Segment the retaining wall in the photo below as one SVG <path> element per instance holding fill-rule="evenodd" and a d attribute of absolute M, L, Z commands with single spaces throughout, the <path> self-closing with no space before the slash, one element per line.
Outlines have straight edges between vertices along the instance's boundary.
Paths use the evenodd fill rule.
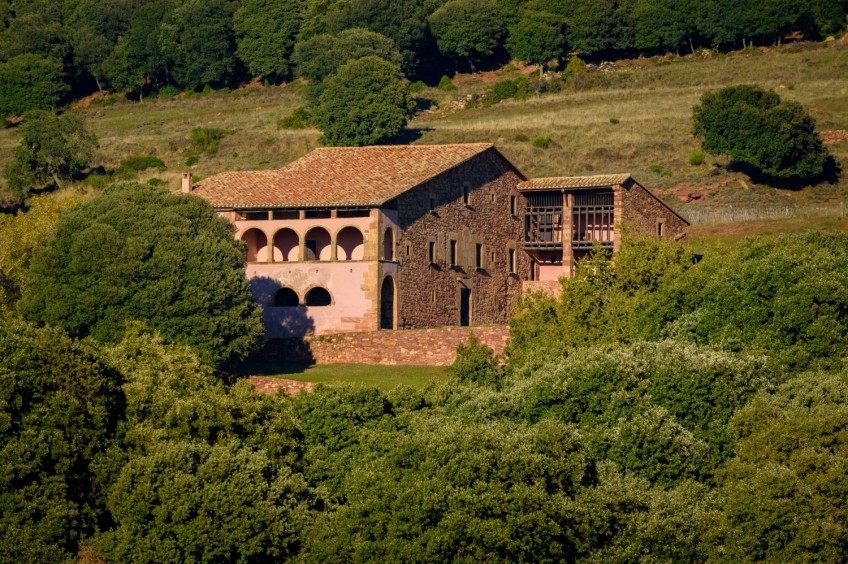
<path fill-rule="evenodd" d="M 491 347 L 497 355 L 503 352 L 509 336 L 509 326 L 483 326 L 479 327 L 448 327 L 406 330 L 347 333 L 307 337 L 303 339 L 283 339 L 269 340 L 261 354 L 270 359 L 319 364 L 352 363 L 394 365 L 420 365 L 441 366 L 451 364 L 455 358 L 457 345 L 466 342 L 472 332 L 483 343 Z"/>

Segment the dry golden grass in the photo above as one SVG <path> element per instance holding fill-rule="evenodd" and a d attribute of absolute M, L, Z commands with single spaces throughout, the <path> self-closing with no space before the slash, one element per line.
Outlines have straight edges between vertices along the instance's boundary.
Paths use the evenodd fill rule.
<path fill-rule="evenodd" d="M 803 103 L 815 117 L 820 130 L 848 129 L 848 44 L 833 42 L 825 44 L 797 44 L 771 50 L 685 58 L 643 59 L 619 62 L 614 73 L 594 72 L 583 89 L 567 85 L 563 92 L 522 100 L 508 100 L 487 108 L 450 111 L 451 102 L 484 90 L 492 81 L 517 75 L 520 71 L 508 68 L 493 74 L 457 77 L 457 91 L 426 89 L 419 95 L 436 100 L 441 109 L 420 114 L 409 124 L 420 136 L 415 143 L 435 143 L 491 141 L 528 176 L 630 172 L 648 187 L 669 188 L 683 184 L 697 191 L 707 185 L 719 188 L 695 204 L 681 204 L 669 193 L 666 199 L 683 212 L 687 206 L 757 206 L 781 204 L 825 204 L 848 200 L 848 181 L 788 192 L 754 184 L 741 175 L 711 166 L 721 160 L 708 156 L 704 166 L 689 165 L 689 155 L 699 147 L 691 132 L 691 110 L 705 91 L 733 84 L 755 83 L 777 90 L 783 97 Z M 111 169 L 128 156 L 155 154 L 167 164 L 167 170 L 142 173 L 140 180 L 158 177 L 177 189 L 181 172 L 189 171 L 201 178 L 223 170 L 273 168 L 282 166 L 319 145 L 319 130 L 280 130 L 277 121 L 303 103 L 300 84 L 281 87 L 250 87 L 231 92 L 138 102 L 125 101 L 76 110 L 101 140 L 97 162 Z M 218 127 L 229 131 L 216 154 L 200 154 L 197 164 L 186 165 L 186 153 L 192 128 Z M 9 160 L 17 139 L 14 129 L 0 130 L 0 167 Z M 848 140 L 828 147 L 848 167 Z M 535 148 L 531 141 L 539 136 L 552 139 L 548 149 Z"/>

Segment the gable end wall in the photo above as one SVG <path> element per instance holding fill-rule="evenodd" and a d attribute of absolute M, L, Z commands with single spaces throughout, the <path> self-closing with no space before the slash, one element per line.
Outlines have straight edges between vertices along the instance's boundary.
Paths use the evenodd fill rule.
<path fill-rule="evenodd" d="M 520 248 L 522 233 L 520 213 L 516 216 L 509 214 L 510 196 L 515 196 L 517 210 L 523 210 L 523 198 L 515 188 L 522 179 L 511 165 L 494 150 L 489 150 L 406 193 L 397 199 L 398 220 L 401 233 L 398 243 L 398 327 L 411 328 L 458 325 L 460 321 L 460 302 L 461 288 L 471 289 L 471 312 L 470 321 L 472 325 L 506 323 L 511 315 L 513 304 L 521 292 L 521 282 L 529 276 L 529 261 Z M 508 249 L 515 250 L 515 274 L 508 273 Z M 483 269 L 476 269 L 476 247 L 482 243 Z M 456 241 L 456 266 L 450 266 L 450 240 Z M 435 243 L 435 264 L 430 265 L 429 256 L 429 242 Z M 463 204 L 463 185 L 469 189 L 470 205 Z M 435 199 L 435 209 L 430 213 L 430 198 Z"/>

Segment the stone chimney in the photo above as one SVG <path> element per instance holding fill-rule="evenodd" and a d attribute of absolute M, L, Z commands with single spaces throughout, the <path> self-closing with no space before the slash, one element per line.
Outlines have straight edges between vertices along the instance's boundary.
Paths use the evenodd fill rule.
<path fill-rule="evenodd" d="M 183 173 L 182 175 L 181 192 L 186 193 L 191 193 L 193 189 L 192 177 L 191 173 Z"/>

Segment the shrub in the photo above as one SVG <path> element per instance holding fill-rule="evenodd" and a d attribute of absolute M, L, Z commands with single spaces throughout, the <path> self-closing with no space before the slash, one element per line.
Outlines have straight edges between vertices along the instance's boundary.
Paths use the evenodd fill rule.
<path fill-rule="evenodd" d="M 291 114 L 280 119 L 277 126 L 281 129 L 303 129 L 312 126 L 310 111 L 304 107 L 294 109 Z"/>
<path fill-rule="evenodd" d="M 694 166 L 698 166 L 702 165 L 705 161 L 705 152 L 698 150 L 691 152 L 688 161 L 690 165 Z"/>
<path fill-rule="evenodd" d="M 661 176 L 669 176 L 671 173 L 662 165 L 658 163 L 654 163 L 649 166 L 649 168 L 652 172 Z"/>
<path fill-rule="evenodd" d="M 580 74 L 587 72 L 588 68 L 585 62 L 581 58 L 576 55 L 572 55 L 569 59 L 563 74 L 563 79 L 569 79 Z"/>
<path fill-rule="evenodd" d="M 159 90 L 158 94 L 159 98 L 164 100 L 168 100 L 178 95 L 181 91 L 176 86 L 170 85 L 166 85 Z"/>
<path fill-rule="evenodd" d="M 620 122 L 621 121 L 617 118 L 609 118 L 609 123 L 615 125 L 619 124 Z"/>
<path fill-rule="evenodd" d="M 461 382 L 472 382 L 483 385 L 498 387 L 500 383 L 502 372 L 497 359 L 490 347 L 480 342 L 476 335 L 472 334 L 466 343 L 458 345 L 456 358 L 449 368 L 448 373 Z"/>
<path fill-rule="evenodd" d="M 442 76 L 438 84 L 438 89 L 442 91 L 451 91 L 456 90 L 456 87 L 451 80 L 447 75 L 442 75 Z"/>
<path fill-rule="evenodd" d="M 191 166 L 199 162 L 199 157 L 195 155 L 193 155 L 186 158 L 185 163 L 186 166 Z"/>
<path fill-rule="evenodd" d="M 148 156 L 142 156 L 130 157 L 123 160 L 114 172 L 119 175 L 126 175 L 150 169 L 164 170 L 166 167 L 163 161 L 157 157 L 152 155 Z"/>
<path fill-rule="evenodd" d="M 493 104 L 503 100 L 516 97 L 519 92 L 518 84 L 513 80 L 503 80 L 495 83 L 488 91 L 486 95 Z"/>
<path fill-rule="evenodd" d="M 533 139 L 532 144 L 535 148 L 548 149 L 552 142 L 550 137 L 538 137 Z"/>
<path fill-rule="evenodd" d="M 196 128 L 191 131 L 190 138 L 192 149 L 195 153 L 203 153 L 212 154 L 217 153 L 220 145 L 220 141 L 231 132 L 221 128 Z"/>

